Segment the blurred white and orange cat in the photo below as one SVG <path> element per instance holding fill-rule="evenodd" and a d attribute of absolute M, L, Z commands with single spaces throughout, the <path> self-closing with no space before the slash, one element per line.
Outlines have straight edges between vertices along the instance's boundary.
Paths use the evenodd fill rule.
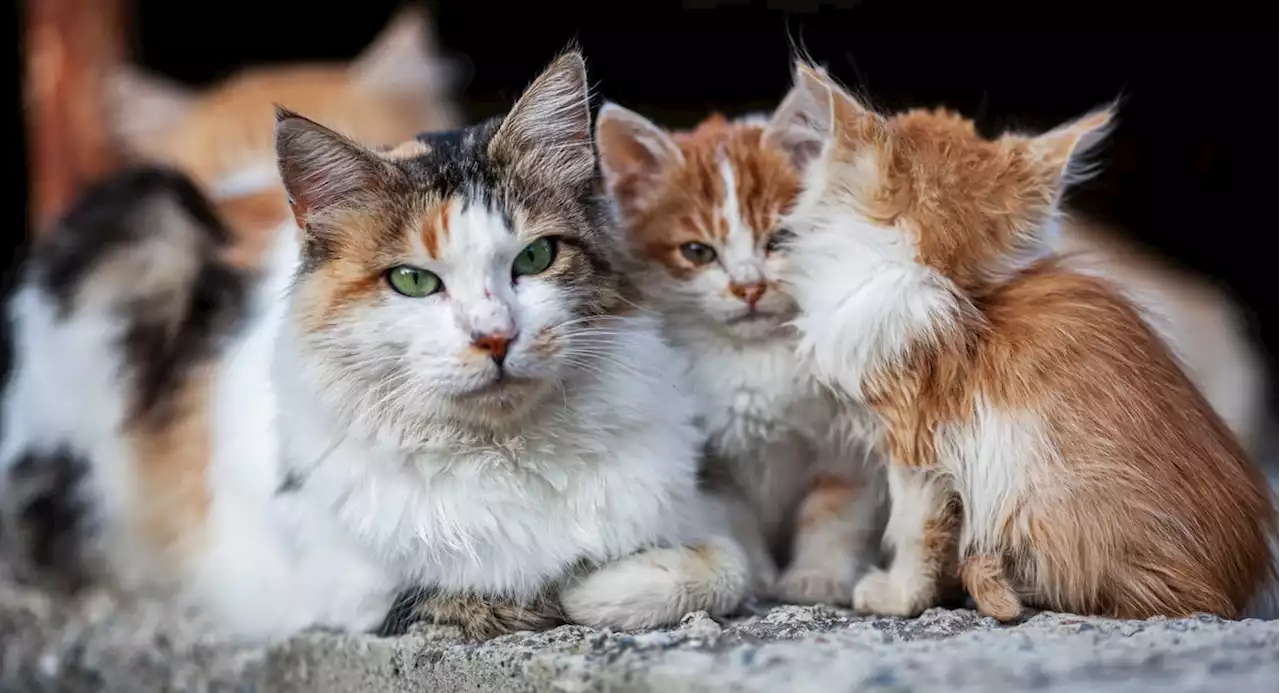
<path fill-rule="evenodd" d="M 459 109 L 451 90 L 456 77 L 452 63 L 440 54 L 427 13 L 410 5 L 399 12 L 361 54 L 348 63 L 291 63 L 251 66 L 211 86 L 195 90 L 135 66 L 122 68 L 107 81 L 110 131 L 127 153 L 145 162 L 173 166 L 193 178 L 234 231 L 237 240 L 230 250 L 233 261 L 240 266 L 258 266 L 275 229 L 290 216 L 276 165 L 274 145 L 274 109 L 277 104 L 307 114 L 362 142 L 402 142 L 421 132 L 450 129 L 459 126 Z"/>

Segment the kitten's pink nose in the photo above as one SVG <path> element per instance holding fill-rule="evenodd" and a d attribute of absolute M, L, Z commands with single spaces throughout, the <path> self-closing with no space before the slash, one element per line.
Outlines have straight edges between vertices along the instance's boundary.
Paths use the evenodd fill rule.
<path fill-rule="evenodd" d="M 743 301 L 747 303 L 749 307 L 754 308 L 756 304 L 767 291 L 767 285 L 763 282 L 756 282 L 748 284 L 731 283 L 729 288 L 732 293 Z"/>
<path fill-rule="evenodd" d="M 516 334 L 496 333 L 472 333 L 471 338 L 472 346 L 487 355 L 498 365 L 502 365 L 509 348 L 510 343 L 515 340 Z"/>

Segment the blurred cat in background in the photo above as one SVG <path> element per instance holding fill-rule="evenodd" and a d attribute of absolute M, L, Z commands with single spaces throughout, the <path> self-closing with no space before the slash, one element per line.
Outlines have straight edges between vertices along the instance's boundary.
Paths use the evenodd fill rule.
<path fill-rule="evenodd" d="M 1122 230 L 1068 211 L 1059 226 L 1060 233 L 1050 240 L 1056 252 L 1073 255 L 1075 264 L 1103 273 L 1119 283 L 1134 300 L 1144 307 L 1155 329 L 1162 334 L 1197 387 L 1243 445 L 1248 453 L 1275 476 L 1276 415 L 1267 393 L 1272 388 L 1262 347 L 1250 334 L 1242 307 L 1225 291 L 1207 279 L 1160 258 L 1129 239 Z"/>
<path fill-rule="evenodd" d="M 731 121 L 714 114 L 690 132 L 669 133 L 640 115 L 615 104 L 605 104 L 599 113 L 596 138 L 603 174 L 640 263 L 636 282 L 662 314 L 667 338 L 690 355 L 691 368 L 686 378 L 701 402 L 702 426 L 708 437 L 705 475 L 708 488 L 730 501 L 737 535 L 750 552 L 759 589 L 787 602 L 847 604 L 858 573 L 876 544 L 883 503 L 869 449 L 851 443 L 855 436 L 832 434 L 840 411 L 827 390 L 805 372 L 795 354 L 797 335 L 789 325 L 797 306 L 776 281 L 786 257 L 777 248 L 790 232 L 779 222 L 798 194 L 798 174 L 788 151 L 778 142 L 766 116 Z"/>
<path fill-rule="evenodd" d="M 309 114 L 348 136 L 367 142 L 401 142 L 420 132 L 451 129 L 459 125 L 459 110 L 451 91 L 455 70 L 439 53 L 427 13 L 413 4 L 399 12 L 361 54 L 348 63 L 296 63 L 248 67 L 216 84 L 200 89 L 188 88 L 137 67 L 122 68 L 107 83 L 110 130 L 125 152 L 144 162 L 174 166 L 195 180 L 233 231 L 234 243 L 227 249 L 234 264 L 248 268 L 258 265 L 275 229 L 290 216 L 275 162 L 273 122 L 275 104 Z"/>

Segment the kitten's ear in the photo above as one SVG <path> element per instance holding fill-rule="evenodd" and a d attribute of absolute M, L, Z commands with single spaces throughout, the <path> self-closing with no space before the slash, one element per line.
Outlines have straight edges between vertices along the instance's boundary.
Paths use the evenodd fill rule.
<path fill-rule="evenodd" d="M 794 163 L 803 170 L 819 156 L 827 142 L 836 137 L 859 137 L 865 135 L 867 126 L 878 127 L 883 121 L 882 117 L 864 105 L 830 77 L 824 69 L 803 60 L 796 62 L 793 87 L 776 110 L 767 126 L 766 135 L 790 153 Z"/>
<path fill-rule="evenodd" d="M 305 230 L 323 222 L 337 210 L 355 205 L 366 204 L 390 181 L 392 173 L 388 164 L 372 152 L 340 134 L 313 121 L 281 107 L 276 108 L 276 148 L 279 170 L 297 225 Z"/>
<path fill-rule="evenodd" d="M 1029 153 L 1057 179 L 1060 189 L 1083 181 L 1095 172 L 1088 158 L 1108 136 L 1115 123 L 1116 103 L 1106 106 L 1039 136 L 1029 139 L 1028 146 Z"/>
<path fill-rule="evenodd" d="M 791 89 L 775 111 L 766 127 L 766 137 L 787 151 L 795 165 L 802 170 L 819 155 L 833 132 L 832 96 L 830 87 L 818 76 L 817 69 L 799 61 L 795 66 L 794 82 Z"/>
<path fill-rule="evenodd" d="M 400 9 L 389 23 L 363 52 L 353 61 L 352 70 L 358 84 L 371 90 L 409 93 L 418 96 L 443 93 L 452 86 L 454 71 L 451 65 L 439 55 L 431 23 L 424 9 L 415 4 L 409 4 Z"/>
<path fill-rule="evenodd" d="M 585 62 L 579 51 L 570 51 L 558 58 L 526 90 L 502 122 L 490 143 L 489 152 L 496 159 L 510 162 L 518 174 L 543 179 L 550 179 L 569 186 L 585 184 L 594 179 L 596 163 L 592 145 L 591 120 Z"/>
<path fill-rule="evenodd" d="M 197 96 L 195 91 L 135 66 L 121 66 L 113 70 L 105 80 L 105 97 L 109 131 L 113 137 L 129 151 L 146 156 L 155 154 L 161 145 L 159 141 L 189 114 Z"/>
<path fill-rule="evenodd" d="M 681 164 L 684 158 L 679 148 L 668 133 L 642 116 L 611 102 L 605 102 L 597 116 L 595 140 L 606 186 L 625 214 L 643 205 L 661 182 L 667 167 Z"/>

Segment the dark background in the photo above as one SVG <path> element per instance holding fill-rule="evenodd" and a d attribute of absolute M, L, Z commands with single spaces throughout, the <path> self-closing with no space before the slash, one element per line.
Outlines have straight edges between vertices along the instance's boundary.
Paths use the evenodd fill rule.
<path fill-rule="evenodd" d="M 1072 198 L 1078 207 L 1121 224 L 1140 240 L 1221 283 L 1244 302 L 1276 368 L 1276 304 L 1271 302 L 1271 191 L 1278 167 L 1270 157 L 1271 119 L 1276 112 L 1275 36 L 1263 14 L 1243 12 L 1231 3 L 1187 4 L 1183 9 L 1133 3 L 1098 6 L 1047 1 L 1010 8 L 965 2 L 963 12 L 915 2 L 770 3 L 769 7 L 711 0 L 687 0 L 683 3 L 598 2 L 581 6 L 543 2 L 456 0 L 429 5 L 443 48 L 467 68 L 460 94 L 471 118 L 498 114 L 571 38 L 582 45 L 599 94 L 674 126 L 691 124 L 715 108 L 731 113 L 772 108 L 788 86 L 791 41 L 797 42 L 845 83 L 866 88 L 880 107 L 945 104 L 977 119 L 983 128 L 1045 128 L 1122 94 L 1125 102 L 1103 175 Z M 208 83 L 247 63 L 283 60 L 348 59 L 366 45 L 391 16 L 399 1 L 220 0 L 216 2 L 145 0 L 136 3 L 133 56 L 145 65 L 189 84 Z M 8 160 L 14 185 L 6 230 L 15 245 L 25 232 L 25 156 L 21 139 Z M 20 117 L 19 84 L 10 88 L 11 113 Z M 18 54 L 13 51 L 10 74 L 18 74 Z"/>

